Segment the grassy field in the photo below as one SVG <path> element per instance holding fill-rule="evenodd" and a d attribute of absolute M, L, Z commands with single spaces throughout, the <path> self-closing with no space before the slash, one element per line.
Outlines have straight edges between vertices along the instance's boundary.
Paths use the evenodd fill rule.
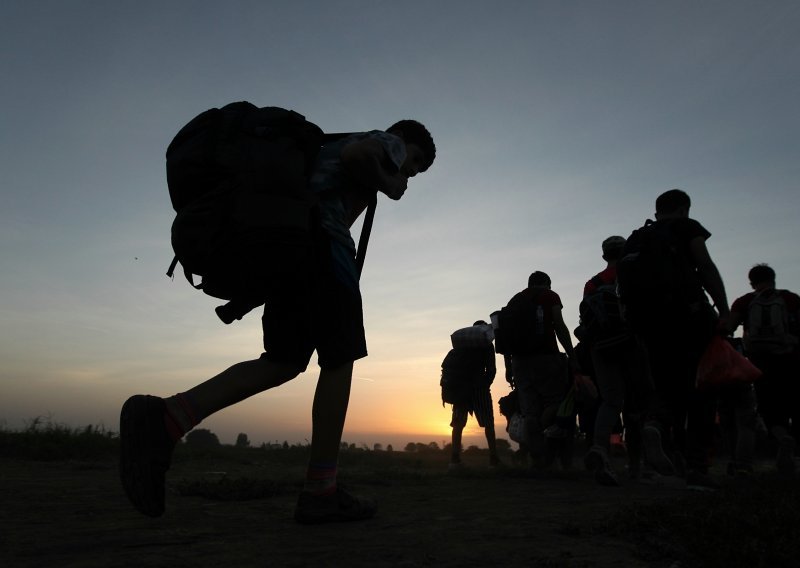
<path fill-rule="evenodd" d="M 418 498 L 423 501 L 441 498 L 451 507 L 470 496 L 444 493 L 460 486 L 486 493 L 487 503 L 504 504 L 503 486 L 532 487 L 530 501 L 558 536 L 586 546 L 604 542 L 627 542 L 639 566 L 800 566 L 800 479 L 774 474 L 769 463 L 761 463 L 755 474 L 746 478 L 729 478 L 718 474 L 722 487 L 715 492 L 669 491 L 632 488 L 632 500 L 609 497 L 617 489 L 597 488 L 586 472 L 580 470 L 550 473 L 534 477 L 523 467 L 508 466 L 499 472 L 486 469 L 486 451 L 473 448 L 464 454 L 467 469 L 456 476 L 447 473 L 445 452 L 418 444 L 419 451 L 377 451 L 349 447 L 341 452 L 340 479 L 345 483 Z M 272 449 L 225 446 L 194 448 L 183 444 L 176 449 L 171 482 L 172 495 L 203 508 L 215 503 L 268 503 L 273 500 L 289 503 L 298 492 L 308 454 L 308 446 L 298 445 Z M 45 471 L 52 464 L 64 471 L 102 471 L 104 482 L 112 487 L 118 443 L 116 433 L 92 426 L 76 429 L 36 419 L 20 431 L 0 430 L 0 459 L 27 472 Z M 565 553 L 525 557 L 517 550 L 502 565 L 603 566 L 601 559 L 591 560 L 591 554 Z M 545 507 L 532 493 L 553 489 L 567 495 L 583 495 L 559 511 L 557 498 Z M 472 529 L 481 534 L 489 529 L 469 526 L 452 538 L 469 540 Z M 456 566 L 454 552 L 430 565 Z M 598 513 L 592 496 L 610 505 Z M 501 511 L 493 511 L 494 524 L 508 517 Z M 503 540 L 503 527 L 493 527 L 491 534 Z M 409 565 L 428 565 L 424 560 L 408 560 Z M 13 498 L 14 492 L 7 479 L 6 493 Z M 503 457 L 507 464 L 513 463 L 510 452 Z M 413 518 L 414 509 L 399 512 Z M 18 542 L 24 542 L 25 534 L 18 533 Z M 588 513 L 580 512 L 584 501 Z M 402 498 L 394 508 L 401 509 Z"/>

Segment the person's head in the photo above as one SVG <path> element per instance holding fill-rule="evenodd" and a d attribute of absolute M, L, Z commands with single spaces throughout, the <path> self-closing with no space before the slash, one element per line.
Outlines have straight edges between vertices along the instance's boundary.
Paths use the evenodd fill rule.
<path fill-rule="evenodd" d="M 385 131 L 399 137 L 405 142 L 407 154 L 406 160 L 400 169 L 404 176 L 411 178 L 418 173 L 425 172 L 433 163 L 436 153 L 436 148 L 430 132 L 419 122 L 410 119 L 406 119 L 395 123 Z"/>
<path fill-rule="evenodd" d="M 755 290 L 761 290 L 767 288 L 775 288 L 776 276 L 775 271 L 765 263 L 754 265 L 749 271 L 748 276 L 750 284 Z"/>
<path fill-rule="evenodd" d="M 549 276 L 545 273 L 540 271 L 535 271 L 529 276 L 528 283 L 528 288 L 550 288 L 551 284 L 551 280 Z"/>
<path fill-rule="evenodd" d="M 656 201 L 656 220 L 661 219 L 683 217 L 688 217 L 691 204 L 690 196 L 680 189 L 673 189 L 661 194 Z"/>
<path fill-rule="evenodd" d="M 617 236 L 610 236 L 602 242 L 602 258 L 608 262 L 617 262 L 622 256 L 626 241 L 625 237 Z"/>
<path fill-rule="evenodd" d="M 488 325 L 487 322 L 486 322 L 482 320 L 478 320 L 471 325 L 476 326 L 481 325 L 485 326 Z"/>

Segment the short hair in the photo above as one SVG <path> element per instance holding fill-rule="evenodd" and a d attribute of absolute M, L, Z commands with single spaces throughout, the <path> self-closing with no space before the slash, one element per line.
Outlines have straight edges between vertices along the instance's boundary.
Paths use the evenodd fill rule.
<path fill-rule="evenodd" d="M 765 263 L 755 265 L 751 268 L 748 274 L 749 281 L 753 284 L 768 283 L 774 283 L 776 279 L 776 274 L 774 270 Z"/>
<path fill-rule="evenodd" d="M 551 280 L 549 276 L 545 273 L 540 271 L 535 271 L 529 276 L 528 283 L 528 287 L 533 288 L 531 287 L 551 286 Z"/>
<path fill-rule="evenodd" d="M 478 320 L 472 324 L 473 326 L 484 325 L 484 326 L 489 324 L 483 320 Z"/>
<path fill-rule="evenodd" d="M 426 171 L 432 164 L 436 155 L 436 148 L 432 136 L 425 126 L 415 120 L 405 119 L 395 123 L 387 129 L 387 132 L 400 135 L 407 144 L 415 144 L 423 151 L 426 161 L 421 171 Z"/>
<path fill-rule="evenodd" d="M 685 208 L 688 210 L 691 206 L 691 200 L 688 194 L 679 189 L 672 189 L 661 194 L 656 201 L 656 213 L 662 213 L 667 214 L 672 213 L 680 209 Z"/>
<path fill-rule="evenodd" d="M 602 242 L 602 246 L 603 258 L 610 261 L 619 260 L 622 256 L 626 242 L 626 238 L 619 236 L 610 236 Z"/>

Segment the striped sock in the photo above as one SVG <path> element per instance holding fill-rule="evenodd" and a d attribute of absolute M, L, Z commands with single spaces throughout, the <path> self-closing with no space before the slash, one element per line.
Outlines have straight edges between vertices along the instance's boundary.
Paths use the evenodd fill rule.
<path fill-rule="evenodd" d="M 174 442 L 178 442 L 182 437 L 202 420 L 196 410 L 188 394 L 186 393 L 180 393 L 165 399 L 166 411 L 164 419 L 167 430 L 170 437 Z"/>
<path fill-rule="evenodd" d="M 337 483 L 336 479 L 337 471 L 337 463 L 309 463 L 303 491 L 318 495 L 326 495 L 334 493 L 337 488 Z"/>

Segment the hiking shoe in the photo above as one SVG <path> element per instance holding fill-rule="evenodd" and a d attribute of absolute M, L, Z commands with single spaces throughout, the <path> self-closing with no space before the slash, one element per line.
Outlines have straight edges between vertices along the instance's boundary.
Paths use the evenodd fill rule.
<path fill-rule="evenodd" d="M 543 432 L 545 438 L 550 439 L 562 439 L 566 438 L 568 433 L 567 430 L 563 428 L 556 424 L 554 424 L 546 428 Z"/>
<path fill-rule="evenodd" d="M 170 466 L 172 454 L 175 444 L 168 435 L 164 421 L 166 409 L 163 399 L 146 395 L 137 395 L 128 399 L 122 407 L 120 417 L 120 478 L 126 494 L 135 508 L 144 514 L 153 517 L 161 516 L 165 508 L 165 475 Z"/>
<path fill-rule="evenodd" d="M 370 499 L 355 497 L 338 485 L 336 491 L 330 494 L 322 495 L 317 495 L 307 492 L 302 492 L 299 496 L 294 516 L 295 520 L 301 524 L 317 524 L 333 522 L 344 522 L 362 520 L 371 518 L 375 515 L 377 507 L 375 501 Z"/>
<path fill-rule="evenodd" d="M 661 434 L 657 427 L 650 425 L 643 427 L 642 434 L 642 439 L 646 461 L 656 472 L 662 475 L 670 475 L 674 474 L 675 470 L 673 463 L 664 452 L 661 439 Z"/>
<path fill-rule="evenodd" d="M 795 469 L 794 457 L 795 441 L 793 437 L 786 435 L 779 442 L 776 462 L 776 466 L 779 472 L 785 474 L 790 474 L 794 473 Z"/>
<path fill-rule="evenodd" d="M 619 486 L 619 482 L 615 473 L 611 470 L 609 462 L 607 458 L 601 450 L 593 447 L 584 458 L 584 464 L 586 469 L 593 472 L 595 481 L 600 485 L 609 486 Z"/>
<path fill-rule="evenodd" d="M 741 462 L 732 461 L 727 464 L 726 470 L 726 474 L 731 477 L 745 477 L 752 476 L 754 472 L 752 464 Z"/>
<path fill-rule="evenodd" d="M 606 458 L 600 449 L 592 447 L 589 451 L 584 457 L 584 464 L 587 471 L 593 472 L 602 467 L 603 462 L 605 462 Z"/>
<path fill-rule="evenodd" d="M 450 461 L 448 464 L 448 471 L 451 472 L 459 472 L 464 470 L 465 468 L 464 463 L 459 460 L 457 461 Z"/>
<path fill-rule="evenodd" d="M 685 478 L 687 474 L 688 468 L 687 460 L 681 452 L 675 450 L 669 458 L 672 462 L 674 470 L 674 475 L 678 477 Z"/>
<path fill-rule="evenodd" d="M 627 468 L 628 474 L 628 478 L 632 480 L 639 480 L 642 476 L 642 470 L 641 465 L 639 461 L 632 461 L 628 463 Z"/>
<path fill-rule="evenodd" d="M 504 462 L 503 462 L 496 456 L 490 457 L 490 462 L 488 468 L 491 471 L 495 471 L 504 469 L 506 467 Z"/>
<path fill-rule="evenodd" d="M 688 470 L 686 477 L 686 485 L 688 489 L 699 491 L 715 491 L 721 486 L 710 476 L 706 473 L 696 470 Z"/>

